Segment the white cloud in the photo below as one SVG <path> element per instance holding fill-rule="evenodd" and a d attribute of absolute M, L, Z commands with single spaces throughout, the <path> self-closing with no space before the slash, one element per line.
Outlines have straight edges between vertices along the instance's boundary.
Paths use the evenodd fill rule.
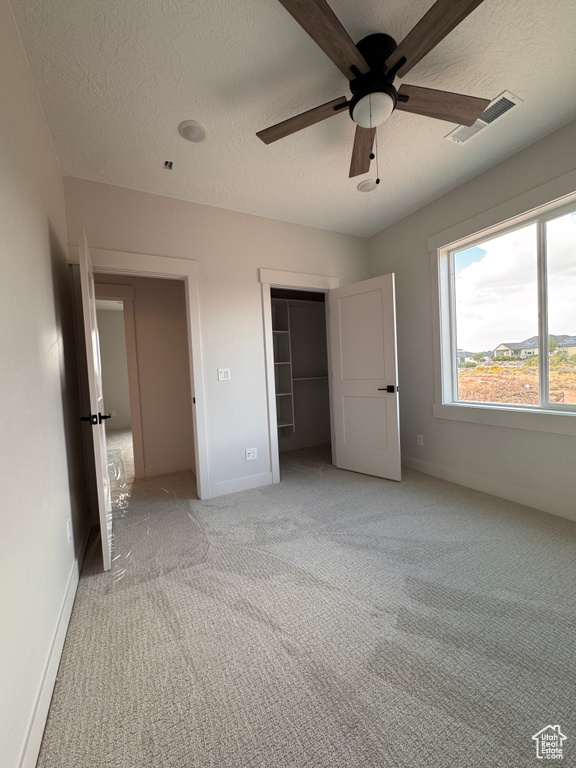
<path fill-rule="evenodd" d="M 457 345 L 461 349 L 476 351 L 493 349 L 502 342 L 519 342 L 538 333 L 538 312 L 536 246 L 537 230 L 536 225 L 531 225 L 480 244 L 481 248 L 486 251 L 485 256 L 462 269 L 456 278 Z M 576 225 L 572 216 L 564 216 L 547 224 L 547 234 L 549 265 L 549 324 L 551 333 L 576 334 Z"/>
<path fill-rule="evenodd" d="M 576 334 L 576 220 L 573 216 L 568 215 L 547 223 L 549 315 L 549 322 L 550 332 L 557 334 L 563 333 Z"/>

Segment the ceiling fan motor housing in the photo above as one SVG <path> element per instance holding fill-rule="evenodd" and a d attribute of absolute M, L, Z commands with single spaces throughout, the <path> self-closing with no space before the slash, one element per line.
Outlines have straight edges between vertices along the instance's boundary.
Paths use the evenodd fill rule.
<path fill-rule="evenodd" d="M 349 104 L 350 117 L 354 120 L 354 109 L 360 101 L 370 94 L 381 93 L 387 94 L 393 100 L 393 108 L 395 108 L 398 100 L 398 95 L 393 83 L 395 74 L 387 69 L 385 62 L 398 46 L 391 36 L 381 33 L 375 33 L 364 38 L 358 42 L 357 47 L 371 69 L 365 74 L 360 74 L 349 83 L 353 96 Z"/>
<path fill-rule="evenodd" d="M 368 36 L 359 41 L 356 46 L 369 66 L 371 71 L 378 71 L 383 74 L 386 69 L 386 61 L 397 48 L 397 42 L 390 36 L 383 33 L 376 33 Z"/>

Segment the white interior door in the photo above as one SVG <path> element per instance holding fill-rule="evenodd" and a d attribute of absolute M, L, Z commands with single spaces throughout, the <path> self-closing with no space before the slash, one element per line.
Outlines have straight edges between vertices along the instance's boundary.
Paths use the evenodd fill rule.
<path fill-rule="evenodd" d="M 79 257 L 83 314 L 90 402 L 90 414 L 82 417 L 87 423 L 86 428 L 91 429 L 94 449 L 95 470 L 104 570 L 111 569 L 112 536 L 112 518 L 110 488 L 107 465 L 105 422 L 107 416 L 104 411 L 100 352 L 97 322 L 93 266 L 91 260 L 85 232 L 81 230 L 79 240 Z"/>
<path fill-rule="evenodd" d="M 395 306 L 394 275 L 390 274 L 329 290 L 331 364 L 332 370 L 333 445 L 333 463 L 340 468 L 395 480 L 401 480 Z"/>

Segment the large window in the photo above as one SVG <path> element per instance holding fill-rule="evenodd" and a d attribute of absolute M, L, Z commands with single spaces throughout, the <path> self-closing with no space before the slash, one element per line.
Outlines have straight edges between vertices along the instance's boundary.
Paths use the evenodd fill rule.
<path fill-rule="evenodd" d="M 471 238 L 442 253 L 444 278 L 441 282 L 443 313 L 443 339 L 444 387 L 443 402 L 448 403 L 565 411 L 576 411 L 576 204 L 554 209 L 492 231 L 488 235 Z"/>

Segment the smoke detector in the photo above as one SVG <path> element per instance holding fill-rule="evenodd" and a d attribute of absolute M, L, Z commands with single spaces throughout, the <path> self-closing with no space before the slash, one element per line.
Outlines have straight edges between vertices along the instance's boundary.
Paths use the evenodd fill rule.
<path fill-rule="evenodd" d="M 178 130 L 181 136 L 186 140 L 195 143 L 201 142 L 206 138 L 207 130 L 205 126 L 197 121 L 193 120 L 185 120 L 178 125 Z"/>

